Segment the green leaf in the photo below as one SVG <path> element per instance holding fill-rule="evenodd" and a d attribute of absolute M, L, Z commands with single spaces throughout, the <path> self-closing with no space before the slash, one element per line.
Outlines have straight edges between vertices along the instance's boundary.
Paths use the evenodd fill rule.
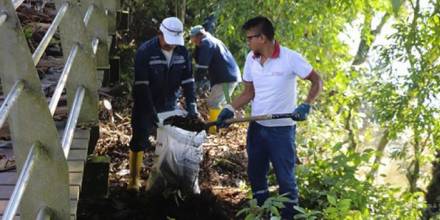
<path fill-rule="evenodd" d="M 335 197 L 328 194 L 327 195 L 327 199 L 330 204 L 334 206 L 336 206 L 337 202 L 336 203 L 336 198 Z"/>
<path fill-rule="evenodd" d="M 344 199 L 339 202 L 340 209 L 344 211 L 348 211 L 350 209 L 351 201 L 350 199 Z"/>
<path fill-rule="evenodd" d="M 255 220 L 256 218 L 256 216 L 255 215 L 251 213 L 252 214 L 247 215 L 245 219 L 246 220 Z"/>
<path fill-rule="evenodd" d="M 236 215 L 237 217 L 241 215 L 242 214 L 247 213 L 245 212 L 249 212 L 250 208 L 243 208 L 243 209 L 239 211 Z"/>
<path fill-rule="evenodd" d="M 306 210 L 303 208 L 299 206 L 294 206 L 294 209 L 300 212 L 300 213 L 304 213 L 302 214 L 306 213 Z"/>
<path fill-rule="evenodd" d="M 270 209 L 272 214 L 276 216 L 280 216 L 280 214 L 277 208 L 272 206 Z"/>

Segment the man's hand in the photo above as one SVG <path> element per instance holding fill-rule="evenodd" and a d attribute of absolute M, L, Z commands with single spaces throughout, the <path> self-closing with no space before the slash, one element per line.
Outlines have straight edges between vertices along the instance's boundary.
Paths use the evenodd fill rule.
<path fill-rule="evenodd" d="M 303 103 L 294 110 L 292 119 L 296 121 L 302 121 L 306 120 L 309 113 L 310 113 L 311 105 L 306 103 Z"/>
<path fill-rule="evenodd" d="M 226 105 L 225 108 L 223 108 L 219 115 L 217 119 L 217 124 L 216 124 L 218 128 L 225 128 L 229 126 L 229 124 L 225 123 L 225 120 L 230 119 L 234 117 L 234 110 L 232 106 L 230 105 Z"/>

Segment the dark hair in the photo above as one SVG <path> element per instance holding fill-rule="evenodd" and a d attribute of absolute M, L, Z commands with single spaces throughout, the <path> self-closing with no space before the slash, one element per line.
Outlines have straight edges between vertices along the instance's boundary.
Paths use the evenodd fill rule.
<path fill-rule="evenodd" d="M 251 29 L 256 28 L 258 32 L 266 36 L 269 40 L 274 40 L 275 30 L 270 20 L 267 18 L 263 16 L 257 16 L 247 21 L 243 24 L 242 29 L 245 31 L 247 31 Z"/>

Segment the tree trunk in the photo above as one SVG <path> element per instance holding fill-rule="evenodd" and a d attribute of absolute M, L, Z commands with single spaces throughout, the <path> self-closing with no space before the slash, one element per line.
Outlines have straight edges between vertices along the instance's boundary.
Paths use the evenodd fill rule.
<path fill-rule="evenodd" d="M 378 26 L 373 30 L 371 30 L 371 26 L 372 18 L 366 15 L 366 17 L 364 21 L 364 25 L 362 29 L 362 32 L 361 41 L 358 48 L 357 53 L 352 63 L 352 65 L 359 65 L 365 62 L 372 43 L 375 39 L 376 37 L 381 31 L 383 27 L 390 17 L 390 14 L 386 13 L 382 18 Z M 371 37 L 370 39 L 367 35 L 367 33 L 368 31 Z"/>
<path fill-rule="evenodd" d="M 374 162 L 373 162 L 371 170 L 367 177 L 368 178 L 370 179 L 375 177 L 379 168 L 381 159 L 382 159 L 386 145 L 389 143 L 389 129 L 386 129 L 381 138 L 379 142 L 379 144 L 376 150 L 376 156 Z"/>
<path fill-rule="evenodd" d="M 420 134 L 417 130 L 417 128 L 415 129 L 414 140 L 413 150 L 414 152 L 414 159 L 411 163 L 409 167 L 408 171 L 406 175 L 407 178 L 409 183 L 409 191 L 413 193 L 419 190 L 417 188 L 417 183 L 420 176 L 420 163 L 419 156 L 421 152 L 420 151 Z"/>
<path fill-rule="evenodd" d="M 175 4 L 175 11 L 176 17 L 177 17 L 181 20 L 184 25 L 185 23 L 186 7 L 186 0 L 177 0 Z"/>
<path fill-rule="evenodd" d="M 352 109 L 350 108 L 345 124 L 345 128 L 348 132 L 348 138 L 350 143 L 349 146 L 349 150 L 354 151 L 356 150 L 357 146 L 357 142 L 355 138 L 355 134 L 353 129 L 352 126 Z"/>

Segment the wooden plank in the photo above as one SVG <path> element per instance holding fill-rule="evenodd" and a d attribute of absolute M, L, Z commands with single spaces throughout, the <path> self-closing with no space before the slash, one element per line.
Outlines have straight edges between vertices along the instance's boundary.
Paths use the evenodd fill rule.
<path fill-rule="evenodd" d="M 0 200 L 0 215 L 4 215 L 3 214 L 7 206 L 9 200 Z"/>
<path fill-rule="evenodd" d="M 0 173 L 0 185 L 10 185 L 14 186 L 15 185 L 18 178 L 16 173 L 14 172 L 3 172 L 5 173 Z M 80 186 L 82 181 L 82 177 L 83 173 L 69 173 L 69 177 L 70 185 L 79 186 Z"/>
<path fill-rule="evenodd" d="M 86 139 L 88 140 L 90 136 L 90 129 L 88 128 L 84 129 L 78 128 L 75 131 L 74 135 L 74 139 Z"/>
<path fill-rule="evenodd" d="M 9 199 L 12 194 L 13 191 L 15 186 L 11 185 L 6 185 L 4 186 L 0 185 L 0 200 L 5 200 Z"/>
<path fill-rule="evenodd" d="M 70 203 L 70 213 L 71 215 L 75 215 L 76 216 L 78 201 L 74 200 L 71 200 Z M 0 200 L 0 216 L 2 216 L 7 206 L 9 200 Z M 18 211 L 16 215 L 19 215 Z"/>
<path fill-rule="evenodd" d="M 74 200 L 71 200 L 70 203 L 70 214 L 72 215 L 76 215 L 77 211 L 78 201 Z"/>
<path fill-rule="evenodd" d="M 72 149 L 69 151 L 68 160 L 71 161 L 85 161 L 87 157 L 87 149 Z"/>
<path fill-rule="evenodd" d="M 70 148 L 71 150 L 76 149 L 88 149 L 88 145 L 89 141 L 88 139 L 80 139 L 74 138 L 72 141 L 71 148 Z"/>
<path fill-rule="evenodd" d="M 84 170 L 84 163 L 86 162 L 82 161 L 68 161 L 68 169 L 70 173 L 75 172 L 83 172 Z"/>
<path fill-rule="evenodd" d="M 70 199 L 73 200 L 78 200 L 79 198 L 80 187 L 78 186 L 71 185 L 69 186 L 70 192 Z"/>
<path fill-rule="evenodd" d="M 10 171 L 12 172 L 0 172 L 0 185 L 15 185 L 16 182 L 18 177 L 17 178 L 17 173 L 14 171 Z"/>
<path fill-rule="evenodd" d="M 69 182 L 71 186 L 81 186 L 82 183 L 83 173 L 69 173 Z"/>
<path fill-rule="evenodd" d="M 74 139 L 86 139 L 88 140 L 90 136 L 90 128 L 76 128 L 74 134 Z M 61 140 L 64 133 L 64 129 L 66 124 L 65 122 L 56 122 L 56 125 L 58 132 L 60 140 Z"/>
<path fill-rule="evenodd" d="M 16 186 L 10 185 L 8 185 L 4 186 L 0 185 L 0 200 L 9 200 L 15 187 Z M 78 200 L 79 196 L 79 186 L 71 186 L 69 187 L 70 191 L 70 199 L 73 200 Z"/>
<path fill-rule="evenodd" d="M 13 158 L 14 155 L 13 150 L 12 148 L 0 148 L 0 155 L 3 155 L 7 157 L 8 158 Z"/>
<path fill-rule="evenodd" d="M 20 220 L 20 216 L 16 216 L 12 219 L 15 220 Z M 0 220 L 3 216 L 4 215 L 0 215 Z"/>

